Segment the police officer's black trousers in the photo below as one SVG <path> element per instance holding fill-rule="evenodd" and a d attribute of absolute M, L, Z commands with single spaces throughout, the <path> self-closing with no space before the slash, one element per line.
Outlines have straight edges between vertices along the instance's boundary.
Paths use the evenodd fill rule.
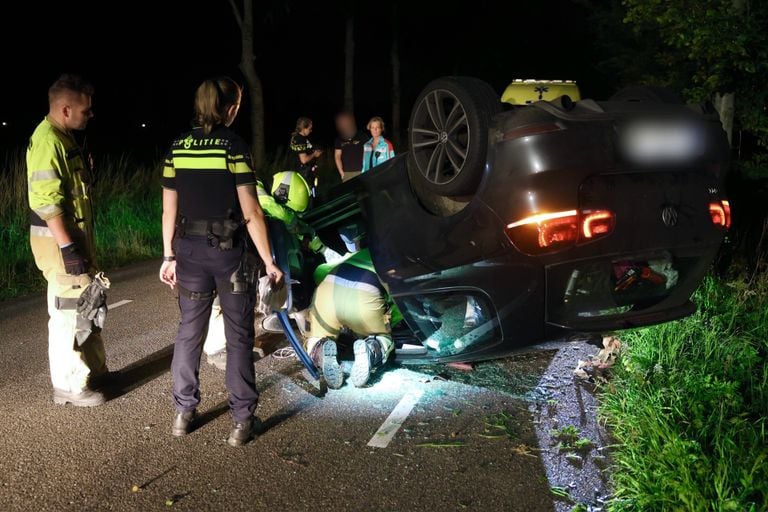
<path fill-rule="evenodd" d="M 234 421 L 242 421 L 251 417 L 257 406 L 258 394 L 255 385 L 253 353 L 254 329 L 254 294 L 231 294 L 230 277 L 240 263 L 242 249 L 237 247 L 225 252 L 210 246 L 206 238 L 189 236 L 176 241 L 177 279 L 180 288 L 179 299 L 181 318 L 171 368 L 173 380 L 173 395 L 177 411 L 190 411 L 200 403 L 199 382 L 199 371 L 202 349 L 213 302 L 212 291 L 218 289 L 224 320 L 227 351 L 226 372 L 226 384 L 229 394 L 229 403 Z M 194 292 L 191 296 L 183 291 Z"/>

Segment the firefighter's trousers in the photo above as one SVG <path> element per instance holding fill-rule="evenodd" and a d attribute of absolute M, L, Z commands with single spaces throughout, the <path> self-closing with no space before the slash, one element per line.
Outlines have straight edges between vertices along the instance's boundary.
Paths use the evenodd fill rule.
<path fill-rule="evenodd" d="M 315 291 L 310 310 L 310 336 L 307 343 L 307 352 L 311 353 L 313 346 L 322 338 L 335 339 L 344 326 L 360 338 L 377 335 L 381 344 L 385 360 L 395 347 L 392 340 L 388 309 L 384 293 L 379 287 L 366 282 L 346 279 L 335 272 L 326 276 Z M 339 273 L 343 274 L 344 267 Z"/>
<path fill-rule="evenodd" d="M 72 306 L 72 299 L 77 299 L 92 280 L 88 274 L 76 276 L 66 274 L 60 250 L 54 239 L 46 229 L 33 229 L 30 235 L 30 242 L 36 265 L 42 272 L 47 282 L 47 304 L 49 317 L 48 328 L 48 343 L 51 380 L 54 388 L 68 392 L 77 393 L 82 391 L 87 387 L 89 378 L 102 374 L 107 371 L 104 345 L 100 334 L 92 333 L 82 345 L 78 346 L 75 337 L 77 326 L 77 312 Z"/>

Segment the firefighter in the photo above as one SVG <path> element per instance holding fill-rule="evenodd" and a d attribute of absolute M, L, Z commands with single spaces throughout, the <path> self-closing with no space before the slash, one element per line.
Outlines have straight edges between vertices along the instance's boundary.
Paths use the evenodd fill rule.
<path fill-rule="evenodd" d="M 91 274 L 96 266 L 90 185 L 93 178 L 89 162 L 74 135 L 75 131 L 84 130 L 92 116 L 93 86 L 79 76 L 66 74 L 58 78 L 48 90 L 49 112 L 31 136 L 26 156 L 31 227 L 30 242 L 35 261 L 47 282 L 48 330 L 49 361 L 54 403 L 78 406 L 97 406 L 105 402 L 104 394 L 98 390 L 99 384 L 108 375 L 104 345 L 98 328 L 77 313 L 77 300 L 92 281 Z"/>
<path fill-rule="evenodd" d="M 310 187 L 306 181 L 299 173 L 291 171 L 282 171 L 273 175 L 272 179 L 271 196 L 263 187 L 259 187 L 259 197 L 262 207 L 268 215 L 282 221 L 291 233 L 299 236 L 311 232 L 301 220 L 297 214 L 305 211 L 309 205 L 311 192 Z"/>
<path fill-rule="evenodd" d="M 253 285 L 254 270 L 250 262 L 248 247 L 250 238 L 275 286 L 282 285 L 282 273 L 273 261 L 263 213 L 258 201 L 255 177 L 246 145 L 229 127 L 239 112 L 242 88 L 231 79 L 224 77 L 204 81 L 195 92 L 195 128 L 176 139 L 166 158 L 163 171 L 163 227 L 164 261 L 160 270 L 161 281 L 178 290 L 181 315 L 171 368 L 176 412 L 172 427 L 173 436 L 184 436 L 193 428 L 200 399 L 198 374 L 205 330 L 210 316 L 214 296 L 218 296 L 223 314 L 227 351 L 226 379 L 230 408 L 234 425 L 227 441 L 232 446 L 242 446 L 254 436 L 254 413 L 259 398 L 255 385 L 253 356 L 255 289 Z"/>
<path fill-rule="evenodd" d="M 277 172 L 273 177 L 272 193 L 268 192 L 261 181 L 257 181 L 256 186 L 260 205 L 266 216 L 281 221 L 292 236 L 300 242 L 309 239 L 308 248 L 315 253 L 323 251 L 325 247 L 309 226 L 297 215 L 306 210 L 310 201 L 310 190 L 308 185 L 299 173 L 291 171 Z M 208 355 L 208 362 L 220 368 L 225 368 L 226 346 L 223 330 L 223 317 L 218 299 L 214 303 L 203 351 Z M 302 255 L 297 244 L 290 248 L 288 256 L 292 275 L 299 276 L 306 275 L 309 271 L 309 276 L 300 280 L 310 282 L 313 269 L 305 269 Z M 262 323 L 264 329 L 271 332 L 281 332 L 282 328 L 279 324 L 276 315 L 270 315 Z M 297 321 L 303 333 L 306 329 L 303 311 L 293 311 L 292 315 Z M 301 293 L 297 293 L 300 308 L 308 305 L 301 303 Z"/>
<path fill-rule="evenodd" d="M 364 387 L 376 371 L 384 366 L 394 349 L 394 343 L 391 334 L 392 315 L 400 315 L 390 302 L 388 294 L 375 272 L 368 249 L 363 249 L 345 258 L 340 264 L 320 266 L 316 275 L 320 283 L 315 291 L 310 309 L 310 332 L 306 348 L 308 353 L 322 373 L 329 388 L 336 389 L 342 387 L 344 376 L 337 359 L 337 348 L 335 340 L 343 328 L 349 329 L 358 339 L 354 342 L 354 360 L 350 377 L 352 384 L 357 387 Z"/>
<path fill-rule="evenodd" d="M 309 185 L 299 172 L 289 171 L 275 173 L 272 179 L 271 194 L 261 194 L 260 200 L 268 216 L 281 221 L 292 236 L 288 238 L 287 256 L 292 278 L 295 283 L 292 287 L 293 309 L 300 312 L 309 306 L 314 288 L 313 274 L 316 267 L 323 262 L 322 255 L 326 248 L 312 229 L 298 215 L 307 210 L 311 202 L 311 191 Z M 275 316 L 266 319 L 264 324 L 272 323 L 272 328 L 265 326 L 266 330 L 274 330 Z"/>

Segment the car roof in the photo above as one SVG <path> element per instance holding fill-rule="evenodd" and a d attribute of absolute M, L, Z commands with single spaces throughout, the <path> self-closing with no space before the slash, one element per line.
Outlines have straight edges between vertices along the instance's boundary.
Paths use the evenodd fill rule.
<path fill-rule="evenodd" d="M 513 105 L 526 105 L 540 100 L 549 101 L 561 96 L 567 95 L 574 101 L 580 101 L 581 95 L 578 86 L 575 81 L 567 80 L 556 80 L 516 79 L 509 84 L 502 95 L 501 102 Z"/>

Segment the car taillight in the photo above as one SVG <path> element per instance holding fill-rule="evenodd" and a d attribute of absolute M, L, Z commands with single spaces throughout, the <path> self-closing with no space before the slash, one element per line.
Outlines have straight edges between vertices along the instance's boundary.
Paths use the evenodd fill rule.
<path fill-rule="evenodd" d="M 582 223 L 582 234 L 585 239 L 593 239 L 600 236 L 609 234 L 613 230 L 615 223 L 615 213 L 605 210 L 599 210 L 601 211 L 588 212 L 583 212 Z"/>
<path fill-rule="evenodd" d="M 615 226 L 615 214 L 607 210 L 567 210 L 569 211 L 536 214 L 509 224 L 506 230 L 508 235 L 515 245 L 522 251 L 529 254 L 539 254 L 561 250 L 579 243 L 593 240 L 610 234 Z"/>
<path fill-rule="evenodd" d="M 725 229 L 729 229 L 731 225 L 731 214 L 730 205 L 728 200 L 713 201 L 709 205 L 709 211 L 711 219 L 714 225 L 721 227 Z"/>

